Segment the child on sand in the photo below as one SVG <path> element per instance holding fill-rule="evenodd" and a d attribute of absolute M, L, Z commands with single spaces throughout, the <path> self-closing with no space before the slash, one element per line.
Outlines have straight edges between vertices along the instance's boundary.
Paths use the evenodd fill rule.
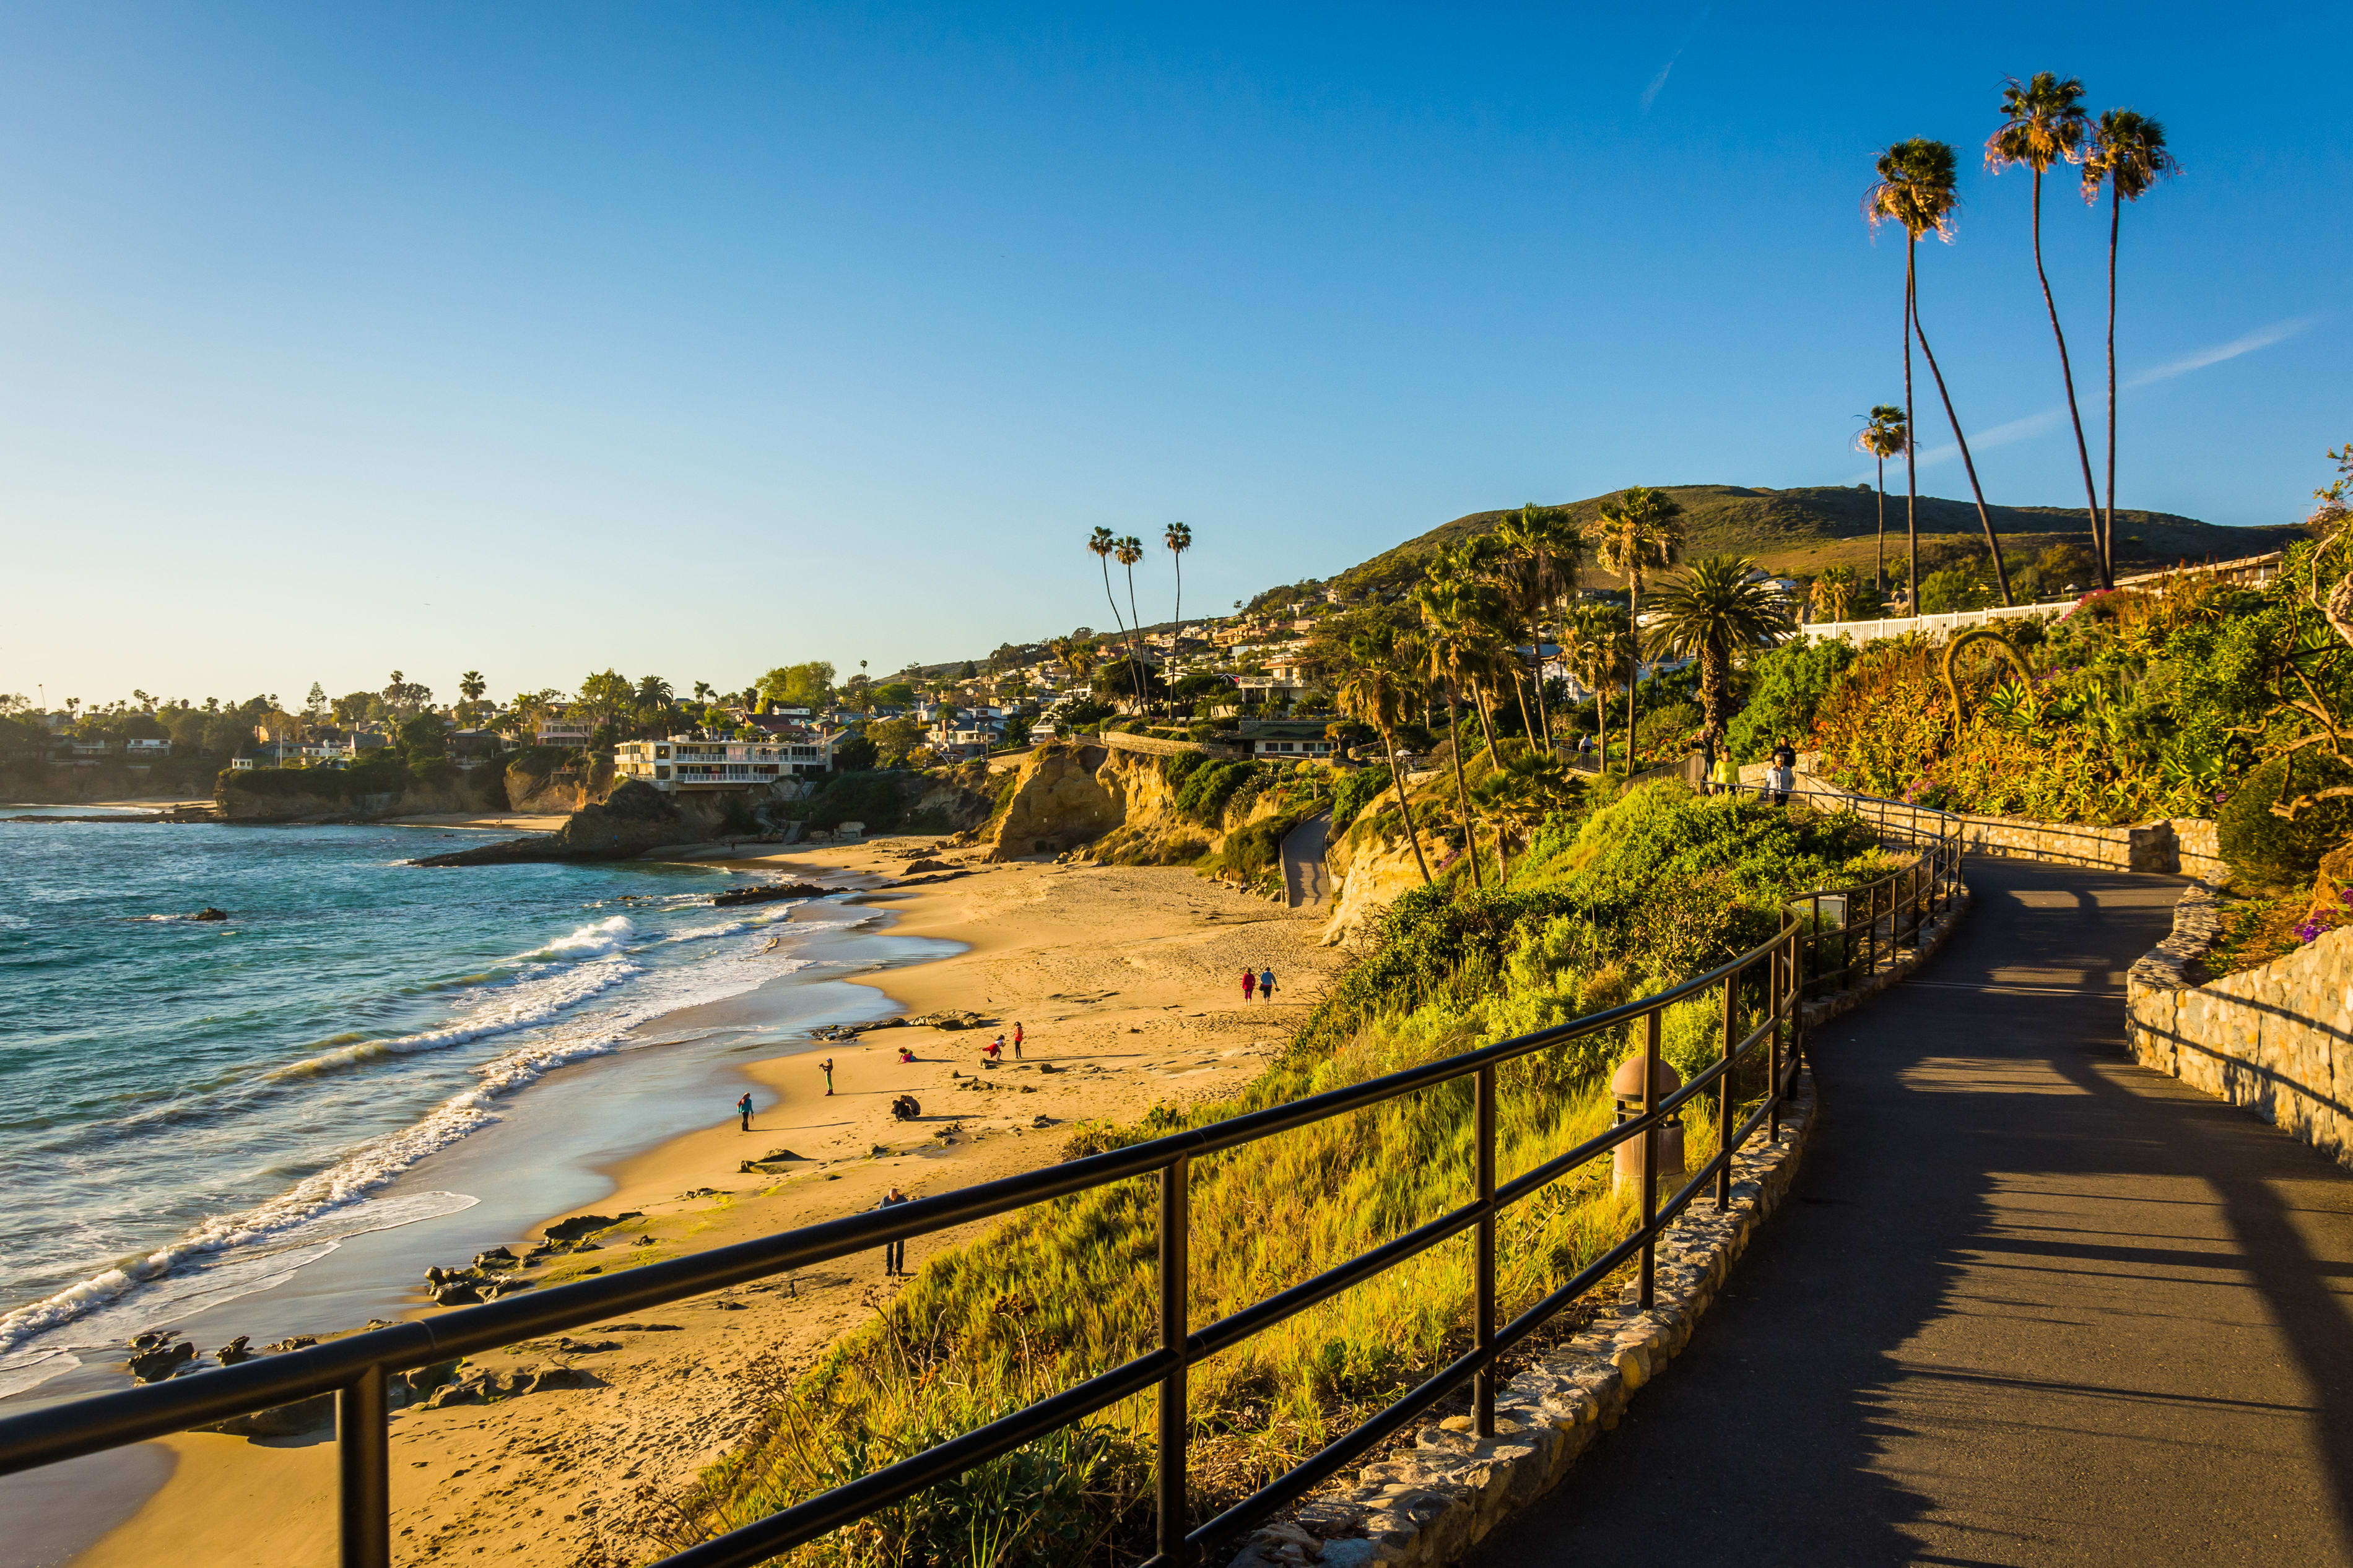
<path fill-rule="evenodd" d="M 897 1047 L 901 1063 L 904 1065 L 913 1063 L 917 1059 L 910 1048 L 902 1045 Z"/>
<path fill-rule="evenodd" d="M 1024 1032 L 1022 1024 L 1017 1021 L 1012 1034 L 1012 1048 L 1013 1056 L 1016 1060 L 1021 1059 Z"/>
<path fill-rule="evenodd" d="M 1005 1043 L 1005 1037 L 1001 1035 L 993 1040 L 985 1047 L 984 1056 L 992 1062 L 1001 1059 Z"/>
<path fill-rule="evenodd" d="M 1258 982 L 1255 973 L 1246 969 L 1241 978 L 1242 994 L 1246 1004 L 1251 1000 Z"/>

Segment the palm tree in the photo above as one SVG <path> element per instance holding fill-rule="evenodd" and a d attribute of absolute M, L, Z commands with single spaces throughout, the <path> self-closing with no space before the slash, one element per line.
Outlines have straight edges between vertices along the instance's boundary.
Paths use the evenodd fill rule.
<path fill-rule="evenodd" d="M 1732 657 L 1737 648 L 1770 647 L 1795 629 L 1778 595 L 1750 558 L 1718 553 L 1697 561 L 1661 595 L 1653 625 L 1644 640 L 1651 655 L 1668 654 L 1696 658 L 1700 671 L 1699 686 L 1704 719 L 1704 752 L 1712 772 L 1729 714 Z"/>
<path fill-rule="evenodd" d="M 1395 728 L 1409 716 L 1417 699 L 1416 658 L 1409 640 L 1387 623 L 1373 623 L 1351 639 L 1347 660 L 1334 689 L 1335 702 L 1343 713 L 1378 731 L 1382 736 L 1409 839 L 1426 885 L 1432 881 L 1431 875 L 1418 837 L 1396 742 Z"/>
<path fill-rule="evenodd" d="M 1932 232 L 1944 241 L 1950 242 L 1952 213 L 1957 203 L 1956 156 L 1950 144 L 1930 139 L 1917 138 L 1893 145 L 1881 153 L 1875 165 L 1882 179 L 1865 194 L 1864 214 L 1872 225 L 1893 219 L 1906 230 L 1906 423 L 1912 425 L 1909 338 L 1916 336 L 1935 378 L 1966 468 L 1996 573 L 2003 605 L 2012 604 L 2004 563 L 1967 442 L 1940 370 L 1920 323 L 1916 301 L 1916 244 L 1923 234 Z M 1913 614 L 1917 615 L 1916 552 L 1910 584 Z M 1907 476 L 1915 466 L 1907 457 Z"/>
<path fill-rule="evenodd" d="M 1596 694 L 1600 771 L 1606 776 L 1608 770 L 1607 695 L 1611 685 L 1627 675 L 1632 660 L 1633 641 L 1630 617 L 1613 605 L 1599 602 L 1578 604 L 1562 623 L 1563 658 L 1578 680 Z"/>
<path fill-rule="evenodd" d="M 2095 556 L 2099 552 L 2100 515 L 2073 377 L 2071 361 L 2043 263 L 2040 218 L 2043 175 L 2054 163 L 2074 161 L 2087 131 L 2087 119 L 2080 102 L 2084 89 L 2080 79 L 2059 79 L 2052 72 L 2038 72 L 2024 85 L 2013 77 L 2006 81 L 2002 100 L 2003 123 L 1989 139 L 1986 156 L 1989 169 L 1997 174 L 2008 167 L 2022 165 L 2031 169 L 2032 247 L 2037 275 L 2059 353 L 2068 408 L 2078 448 Z M 2103 560 L 2102 586 L 2112 586 Z"/>
<path fill-rule="evenodd" d="M 1117 539 L 1113 553 L 1125 571 L 1131 605 L 1128 637 L 1132 671 L 1136 677 L 1140 706 L 1147 701 L 1143 675 L 1144 665 L 1139 649 L 1140 616 L 1136 612 L 1133 574 L 1134 565 L 1143 558 L 1144 547 L 1140 539 L 1133 534 Z"/>
<path fill-rule="evenodd" d="M 1098 557 L 1102 568 L 1107 600 L 1113 611 L 1115 625 L 1124 638 L 1127 635 L 1125 623 L 1120 619 L 1115 598 L 1108 580 L 1108 566 L 1112 556 L 1120 551 L 1123 542 L 1106 527 L 1097 526 L 1087 540 L 1087 549 Z M 1129 638 L 1132 651 L 1134 642 Z"/>
<path fill-rule="evenodd" d="M 2111 201 L 2106 354 L 2108 427 L 2105 505 L 2098 549 L 2104 584 L 2112 582 L 2116 438 L 2116 384 L 2115 339 L 2116 310 L 2116 262 L 2122 200 L 2137 200 L 2158 180 L 2179 173 L 2179 164 L 2166 147 L 2162 124 L 2130 110 L 2112 110 L 2101 113 L 2083 160 L 2083 189 L 2087 203 L 2095 202 L 2103 181 L 2108 184 Z"/>
<path fill-rule="evenodd" d="M 1836 565 L 1824 569 L 1815 579 L 1809 596 L 1817 620 L 1834 623 L 1856 618 L 1853 614 L 1858 605 L 1858 582 L 1853 569 L 1843 565 Z"/>
<path fill-rule="evenodd" d="M 1192 532 L 1187 523 L 1176 521 L 1168 524 L 1164 532 L 1164 542 L 1172 553 L 1176 574 L 1176 619 L 1178 637 L 1182 636 L 1181 585 L 1181 556 L 1193 544 Z"/>
<path fill-rule="evenodd" d="M 1461 562 L 1441 557 L 1438 569 L 1414 589 L 1414 600 L 1423 617 L 1427 668 L 1431 675 L 1443 682 L 1447 692 L 1451 745 L 1461 816 L 1475 888 L 1484 886 L 1477 853 L 1463 753 L 1465 750 L 1460 710 L 1465 681 L 1482 665 L 1492 663 L 1496 645 L 1477 584 L 1458 574 Z"/>
<path fill-rule="evenodd" d="M 1574 801 L 1574 787 L 1565 766 L 1554 752 L 1531 747 L 1514 747 L 1497 759 L 1497 767 L 1482 783 L 1476 793 L 1483 813 L 1494 823 L 1500 882 L 1508 879 L 1505 826 L 1518 827 L 1525 837 Z"/>
<path fill-rule="evenodd" d="M 1531 740 L 1551 747 L 1549 721 L 1543 697 L 1544 626 L 1549 611 L 1563 595 L 1576 591 L 1582 539 L 1567 507 L 1540 507 L 1532 502 L 1504 518 L 1493 535 L 1516 570 L 1505 574 L 1504 584 L 1525 624 L 1532 643 L 1530 681 L 1535 689 L 1535 723 L 1529 723 L 1523 698 L 1523 718 Z"/>
<path fill-rule="evenodd" d="M 1855 439 L 1858 449 L 1875 458 L 1877 465 L 1878 542 L 1875 551 L 1874 587 L 1883 594 L 1885 587 L 1883 558 L 1884 525 L 1884 462 L 1888 457 L 1909 451 L 1909 424 L 1905 408 L 1880 404 L 1872 407 L 1864 428 Z M 1905 339 L 1908 355 L 1909 335 Z"/>
<path fill-rule="evenodd" d="M 1671 497 L 1651 487 L 1636 486 L 1624 490 L 1600 515 L 1596 527 L 1596 559 L 1606 572 L 1624 579 L 1630 587 L 1630 618 L 1639 623 L 1641 584 L 1648 569 L 1672 567 L 1679 558 L 1683 544 L 1682 507 Z"/>

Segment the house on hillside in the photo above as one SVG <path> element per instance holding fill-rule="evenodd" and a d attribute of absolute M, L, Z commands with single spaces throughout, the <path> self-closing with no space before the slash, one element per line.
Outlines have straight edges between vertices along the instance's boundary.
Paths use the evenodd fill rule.
<path fill-rule="evenodd" d="M 1339 747 L 1325 735 L 1326 725 L 1322 721 L 1286 721 L 1268 720 L 1245 721 L 1239 727 L 1238 738 L 1257 760 L 1282 762 L 1329 762 Z"/>
<path fill-rule="evenodd" d="M 794 778 L 818 775 L 831 769 L 834 752 L 846 732 L 806 733 L 759 741 L 707 739 L 698 735 L 674 735 L 664 740 L 624 742 L 615 748 L 615 772 L 618 780 L 640 780 L 665 793 L 695 792 L 764 787 Z"/>

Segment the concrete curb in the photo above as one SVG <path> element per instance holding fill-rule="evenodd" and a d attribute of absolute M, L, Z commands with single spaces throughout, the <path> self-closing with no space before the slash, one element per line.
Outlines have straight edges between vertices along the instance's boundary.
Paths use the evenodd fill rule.
<path fill-rule="evenodd" d="M 1482 1441 L 1469 1435 L 1470 1418 L 1459 1415 L 1421 1429 L 1412 1452 L 1366 1464 L 1354 1483 L 1308 1499 L 1285 1520 L 1253 1532 L 1232 1561 L 1231 1568 L 1319 1563 L 1339 1568 L 1397 1564 L 1415 1568 L 1449 1563 L 1557 1483 L 1599 1433 L 1615 1428 L 1634 1394 L 1683 1349 L 1758 1226 L 1778 1205 L 1793 1179 L 1816 1113 L 1810 1074 L 1806 1074 L 1785 1110 L 1779 1143 L 1760 1130 L 1734 1155 L 1731 1202 L 1720 1215 L 1708 1196 L 1698 1199 L 1659 1237 L 1652 1310 L 1640 1310 L 1630 1283 L 1621 1303 L 1497 1391 L 1495 1437 Z M 1809 1030 L 1904 978 L 1940 947 L 1969 907 L 1965 887 L 1950 908 L 1872 983 L 1805 1007 Z"/>

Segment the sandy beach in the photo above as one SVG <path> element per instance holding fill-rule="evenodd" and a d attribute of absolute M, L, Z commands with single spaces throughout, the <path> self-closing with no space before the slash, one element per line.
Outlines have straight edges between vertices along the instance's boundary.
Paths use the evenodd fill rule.
<path fill-rule="evenodd" d="M 892 1185 L 920 1197 L 1054 1162 L 1074 1121 L 1134 1118 L 1157 1101 L 1187 1103 L 1238 1089 L 1280 1047 L 1343 960 L 1314 943 L 1324 911 L 1290 911 L 1184 870 L 980 862 L 977 852 L 949 856 L 958 873 L 892 889 L 917 840 L 787 849 L 745 862 L 771 871 L 873 879 L 872 906 L 893 912 L 892 932 L 965 943 L 956 955 L 874 977 L 895 1013 L 972 1010 L 989 1021 L 978 1030 L 885 1027 L 849 1042 L 780 1037 L 743 1068 L 758 1108 L 749 1134 L 716 1104 L 711 1125 L 612 1166 L 613 1192 L 575 1213 L 638 1214 L 595 1251 L 559 1256 L 533 1276 L 544 1284 L 690 1252 L 871 1207 Z M 870 1255 L 481 1357 L 467 1373 L 575 1368 L 586 1385 L 395 1414 L 393 1421 L 395 1558 L 619 1565 L 656 1555 L 664 1500 L 742 1435 L 778 1389 L 894 1288 Z M 334 1557 L 334 1444 L 325 1433 L 265 1441 L 194 1433 L 169 1441 L 174 1471 L 158 1493 L 76 1563 L 331 1564 Z M 661 1027 L 758 1024 L 767 989 L 664 1017 Z M 1267 964 L 1280 976 L 1276 1003 L 1242 1002 L 1240 972 Z M 741 1163 L 782 1150 L 800 1157 L 778 1174 L 744 1174 Z M 911 1243 L 912 1267 L 960 1239 L 952 1233 Z M 894 1121 L 889 1101 L 905 1092 L 922 1101 L 920 1122 Z M 983 1068 L 980 1050 L 1001 1028 L 1009 1048 L 999 1067 Z M 1027 1035 L 1020 1061 L 1008 1046 L 1017 1021 Z M 834 1095 L 816 1064 L 834 1060 Z"/>

